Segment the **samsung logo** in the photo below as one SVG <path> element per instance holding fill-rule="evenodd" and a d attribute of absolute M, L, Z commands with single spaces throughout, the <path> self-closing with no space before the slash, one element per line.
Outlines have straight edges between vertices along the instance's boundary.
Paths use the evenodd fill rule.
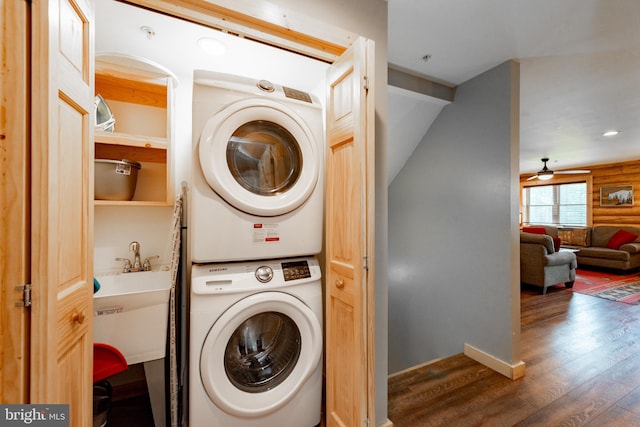
<path fill-rule="evenodd" d="M 215 272 L 226 271 L 229 269 L 226 267 L 211 267 L 213 268 L 209 268 L 209 272 Z"/>

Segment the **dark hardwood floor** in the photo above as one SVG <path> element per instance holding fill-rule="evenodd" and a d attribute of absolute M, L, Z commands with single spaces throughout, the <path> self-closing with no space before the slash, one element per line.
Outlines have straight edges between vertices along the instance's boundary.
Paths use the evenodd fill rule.
<path fill-rule="evenodd" d="M 395 427 L 414 426 L 491 426 L 598 426 L 640 426 L 640 306 L 624 304 L 553 288 L 541 296 L 535 288 L 523 288 L 521 294 L 521 356 L 527 365 L 525 378 L 513 381 L 462 355 L 457 355 L 390 378 L 388 415 Z"/>
<path fill-rule="evenodd" d="M 114 401 L 108 419 L 107 427 L 154 427 L 154 421 L 148 394 L 138 396 L 116 401 Z"/>

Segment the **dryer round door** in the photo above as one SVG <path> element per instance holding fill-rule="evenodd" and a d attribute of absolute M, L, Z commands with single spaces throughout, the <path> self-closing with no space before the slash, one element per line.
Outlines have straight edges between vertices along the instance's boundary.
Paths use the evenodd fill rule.
<path fill-rule="evenodd" d="M 201 170 L 208 185 L 228 203 L 238 209 L 257 216 L 276 216 L 292 211 L 302 205 L 312 193 L 318 181 L 321 155 L 313 133 L 297 113 L 277 102 L 266 99 L 246 99 L 232 104 L 211 117 L 205 125 L 200 137 L 198 152 Z"/>
<path fill-rule="evenodd" d="M 281 292 L 262 292 L 242 299 L 227 310 L 215 321 L 204 342 L 200 357 L 200 372 L 203 385 L 209 397 L 217 407 L 234 416 L 249 417 L 263 416 L 277 410 L 287 403 L 300 389 L 314 372 L 320 362 L 322 351 L 322 330 L 318 319 L 312 310 L 295 297 Z"/>

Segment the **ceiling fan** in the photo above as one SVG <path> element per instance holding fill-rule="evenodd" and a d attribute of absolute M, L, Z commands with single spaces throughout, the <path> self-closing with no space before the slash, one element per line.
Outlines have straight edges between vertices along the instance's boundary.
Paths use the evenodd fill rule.
<path fill-rule="evenodd" d="M 590 170 L 569 170 L 559 171 L 555 172 L 547 167 L 547 163 L 549 160 L 549 158 L 542 158 L 541 160 L 544 164 L 543 168 L 535 175 L 528 178 L 527 181 L 535 179 L 548 180 L 552 178 L 554 174 L 581 174 L 590 173 Z"/>

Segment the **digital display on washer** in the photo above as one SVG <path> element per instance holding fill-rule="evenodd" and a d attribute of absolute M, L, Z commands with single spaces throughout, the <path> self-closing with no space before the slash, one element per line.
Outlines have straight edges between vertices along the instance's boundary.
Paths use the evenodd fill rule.
<path fill-rule="evenodd" d="M 300 279 L 305 278 L 311 278 L 311 273 L 309 267 L 308 262 L 303 260 L 303 261 L 284 262 L 281 264 L 284 275 L 284 280 L 287 281 Z"/>

